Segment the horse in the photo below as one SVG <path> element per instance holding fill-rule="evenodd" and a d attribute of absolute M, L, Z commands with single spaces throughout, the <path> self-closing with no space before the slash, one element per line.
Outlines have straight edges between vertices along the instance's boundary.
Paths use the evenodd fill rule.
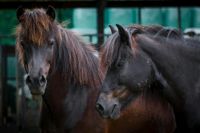
<path fill-rule="evenodd" d="M 134 40 L 132 40 L 131 32 L 143 32 L 146 34 L 151 34 L 155 36 L 162 36 L 166 38 L 182 38 L 182 34 L 176 30 L 172 30 L 161 26 L 145 26 L 137 25 L 131 26 L 126 29 L 119 25 L 117 25 L 118 31 L 111 26 L 110 27 L 112 34 L 105 42 L 104 46 L 100 54 L 100 68 L 104 75 L 104 79 L 103 83 L 99 97 L 97 101 L 96 107 L 101 116 L 110 120 L 114 123 L 118 123 L 123 120 L 127 125 L 131 125 L 137 127 L 139 120 L 146 120 L 147 123 L 154 123 L 154 126 L 147 126 L 145 129 L 131 130 L 128 132 L 155 132 L 170 133 L 174 132 L 176 126 L 173 109 L 171 105 L 162 94 L 163 85 L 158 82 L 153 80 L 151 65 L 150 58 L 145 58 L 146 56 L 135 44 Z M 127 112 L 131 113 L 131 115 L 127 115 Z M 125 115 L 127 119 L 122 119 Z M 151 131 L 155 128 L 159 130 Z M 134 29 L 141 29 L 139 31 Z"/>
<path fill-rule="evenodd" d="M 107 71 L 103 85 L 103 90 L 98 100 L 105 102 L 101 102 L 101 108 L 109 112 L 111 108 L 113 113 L 118 113 L 114 115 L 119 115 L 120 111 L 115 111 L 123 105 L 114 97 L 108 97 L 108 94 L 117 91 L 122 91 L 124 87 L 129 87 L 136 96 L 143 93 L 147 95 L 152 93 L 152 90 L 169 102 L 173 109 L 175 116 L 177 128 L 175 132 L 186 132 L 195 133 L 200 131 L 200 108 L 198 103 L 200 98 L 199 91 L 199 72 L 200 46 L 199 48 L 200 41 L 190 38 L 184 38 L 182 33 L 175 30 L 170 31 L 177 37 L 170 37 L 163 34 L 160 35 L 152 32 L 154 30 L 147 31 L 142 28 L 137 26 L 125 29 L 122 25 L 117 25 L 118 29 L 118 32 L 113 34 L 106 42 L 107 47 L 103 53 L 103 58 L 101 62 L 102 67 Z M 151 88 L 155 83 L 160 85 L 162 87 Z M 116 81 L 112 82 L 111 78 L 115 77 Z M 167 34 L 170 34 L 168 29 Z"/>
<path fill-rule="evenodd" d="M 163 93 L 169 102 L 170 102 L 174 109 L 177 125 L 177 132 L 186 132 L 195 133 L 200 132 L 200 109 L 199 105 L 200 97 L 199 91 L 200 91 L 199 85 L 200 83 L 199 76 L 200 72 L 199 68 L 200 64 L 199 62 L 200 56 L 199 54 L 200 50 L 199 46 L 200 42 L 198 39 L 192 38 L 171 39 L 167 39 L 159 36 L 155 37 L 145 34 L 136 34 L 133 31 L 133 36 L 132 38 L 136 43 L 139 48 L 145 53 L 147 57 L 151 59 L 151 65 L 155 67 L 152 69 L 157 73 L 155 79 L 159 80 L 159 82 L 165 86 Z"/>
<path fill-rule="evenodd" d="M 26 9 L 22 7 L 18 8 L 16 14 L 19 21 L 19 24 L 16 29 L 16 48 L 17 58 L 24 68 L 27 74 L 25 81 L 29 88 L 31 93 L 34 97 L 39 96 L 43 98 L 41 122 L 40 125 L 42 133 L 106 133 L 105 121 L 99 115 L 95 109 L 95 105 L 101 82 L 101 73 L 99 72 L 98 65 L 99 61 L 95 54 L 96 50 L 94 48 L 83 41 L 80 36 L 65 28 L 55 20 L 56 15 L 54 7 L 49 6 L 47 9 L 42 8 Z"/>
<path fill-rule="evenodd" d="M 133 36 L 133 40 L 135 41 L 137 45 L 147 56 L 147 57 L 151 58 L 151 65 L 154 66 L 154 70 L 156 74 L 156 78 L 164 87 L 163 94 L 173 107 L 175 113 L 177 128 L 176 132 L 188 132 L 193 133 L 200 132 L 200 115 L 199 110 L 198 103 L 200 96 L 198 93 L 199 87 L 198 88 L 199 80 L 199 67 L 198 69 L 199 64 L 198 61 L 200 57 L 198 54 L 200 41 L 196 38 L 190 38 L 180 37 L 179 39 L 173 38 L 167 39 L 159 36 L 153 37 L 152 35 L 148 35 L 144 33 L 140 35 L 135 34 L 135 32 L 132 32 Z M 135 29 L 136 31 L 141 29 Z M 162 60 L 165 59 L 165 61 Z"/>

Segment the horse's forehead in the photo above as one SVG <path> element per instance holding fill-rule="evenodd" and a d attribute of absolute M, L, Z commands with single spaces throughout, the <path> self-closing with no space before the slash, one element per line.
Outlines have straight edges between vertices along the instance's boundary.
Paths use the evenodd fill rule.
<path fill-rule="evenodd" d="M 41 46 L 47 42 L 49 41 L 47 40 L 51 40 L 48 38 L 50 38 L 47 34 L 41 35 L 28 34 L 24 34 L 20 36 L 20 41 L 23 41 L 24 43 L 28 43 L 32 45 L 36 45 Z"/>
<path fill-rule="evenodd" d="M 27 28 L 29 27 L 21 27 L 21 33 L 20 35 L 21 39 L 26 40 L 28 42 L 30 42 L 36 44 L 41 45 L 46 42 L 47 42 L 49 38 L 53 35 L 53 32 L 50 31 L 49 27 L 44 27 L 38 24 L 39 25 L 35 24 L 32 24 L 33 27 Z"/>

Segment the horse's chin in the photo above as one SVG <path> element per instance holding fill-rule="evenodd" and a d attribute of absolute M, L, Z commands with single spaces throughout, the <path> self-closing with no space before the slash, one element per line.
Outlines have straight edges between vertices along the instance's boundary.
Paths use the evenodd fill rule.
<path fill-rule="evenodd" d="M 34 96 L 40 96 L 44 95 L 45 91 L 45 88 L 40 88 L 38 89 L 30 89 L 30 91 L 33 97 Z"/>
<path fill-rule="evenodd" d="M 32 96 L 40 96 L 44 94 L 45 93 L 37 92 L 31 92 Z"/>
<path fill-rule="evenodd" d="M 46 86 L 47 84 L 42 85 L 44 86 L 39 86 L 35 85 L 37 86 L 28 85 L 28 87 L 32 96 L 35 96 L 40 95 L 41 96 L 42 94 L 43 96 L 46 90 Z"/>

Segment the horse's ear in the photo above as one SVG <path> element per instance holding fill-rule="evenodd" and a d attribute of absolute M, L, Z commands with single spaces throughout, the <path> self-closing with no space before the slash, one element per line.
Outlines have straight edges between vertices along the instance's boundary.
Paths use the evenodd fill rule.
<path fill-rule="evenodd" d="M 111 31 L 112 34 L 114 34 L 117 30 L 111 25 L 109 25 L 109 27 Z"/>
<path fill-rule="evenodd" d="M 118 24 L 115 25 L 117 26 L 120 37 L 120 38 L 122 42 L 126 42 L 129 41 L 129 36 L 128 32 L 124 29 L 124 27 Z"/>
<path fill-rule="evenodd" d="M 46 11 L 46 13 L 54 22 L 56 14 L 55 11 L 54 7 L 50 6 L 49 5 Z"/>
<path fill-rule="evenodd" d="M 130 37 L 128 32 L 125 28 L 124 30 L 124 27 L 118 24 L 116 24 L 116 25 L 118 29 L 119 35 L 121 40 L 120 41 L 124 43 L 122 44 L 125 44 L 131 48 L 131 37 Z"/>
<path fill-rule="evenodd" d="M 21 16 L 24 14 L 25 10 L 22 6 L 21 6 L 17 8 L 16 13 L 17 18 L 20 23 L 22 21 Z"/>

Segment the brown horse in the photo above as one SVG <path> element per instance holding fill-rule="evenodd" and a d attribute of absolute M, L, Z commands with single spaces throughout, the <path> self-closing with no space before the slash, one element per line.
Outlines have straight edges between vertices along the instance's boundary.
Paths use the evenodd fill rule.
<path fill-rule="evenodd" d="M 100 68 L 105 75 L 100 95 L 97 101 L 97 109 L 102 117 L 110 119 L 108 121 L 108 125 L 113 127 L 109 128 L 110 132 L 118 132 L 118 128 L 115 127 L 120 127 L 123 132 L 131 133 L 135 132 L 144 133 L 173 133 L 175 129 L 176 125 L 173 110 L 169 103 L 166 100 L 157 90 L 162 90 L 163 86 L 162 86 L 156 82 L 150 85 L 142 86 L 143 83 L 149 82 L 150 81 L 142 80 L 146 75 L 138 75 L 141 77 L 138 77 L 137 73 L 140 73 L 140 68 L 148 66 L 148 60 L 141 61 L 143 64 L 140 66 L 131 67 L 133 63 L 136 63 L 140 60 L 136 60 L 139 55 L 138 51 L 131 51 L 131 47 L 127 42 L 131 41 L 131 39 L 127 37 L 121 38 L 121 34 L 126 33 L 119 25 L 118 29 L 118 33 L 111 25 L 111 30 L 113 33 L 106 41 L 104 46 L 101 52 L 101 57 Z M 164 37 L 169 38 L 173 37 L 178 38 L 182 36 L 175 30 L 166 29 L 160 26 L 146 26 L 135 25 L 127 28 L 127 30 L 130 31 L 137 28 L 140 29 L 140 32 L 145 32 L 149 34 L 157 36 L 157 34 Z M 136 84 L 139 89 L 135 90 L 138 88 L 132 88 L 131 84 Z M 141 83 L 134 79 L 135 76 L 139 79 L 141 79 Z M 136 71 L 135 75 L 132 75 L 132 71 Z M 125 124 L 119 124 L 121 123 L 127 123 Z M 148 90 L 148 92 L 145 91 Z"/>
<path fill-rule="evenodd" d="M 94 54 L 95 50 L 90 45 L 86 45 L 79 37 L 69 30 L 65 30 L 62 26 L 55 21 L 55 10 L 49 6 L 47 10 L 41 9 L 35 9 L 31 10 L 20 8 L 17 11 L 17 17 L 20 23 L 16 32 L 17 37 L 16 42 L 16 50 L 19 60 L 25 69 L 27 74 L 26 82 L 30 89 L 33 95 L 42 95 L 44 102 L 42 111 L 41 128 L 43 133 L 50 132 L 65 133 L 63 132 L 78 133 L 104 133 L 106 129 L 105 124 L 95 109 L 96 98 L 99 91 L 98 89 L 101 82 L 101 76 L 98 70 L 98 59 Z"/>

